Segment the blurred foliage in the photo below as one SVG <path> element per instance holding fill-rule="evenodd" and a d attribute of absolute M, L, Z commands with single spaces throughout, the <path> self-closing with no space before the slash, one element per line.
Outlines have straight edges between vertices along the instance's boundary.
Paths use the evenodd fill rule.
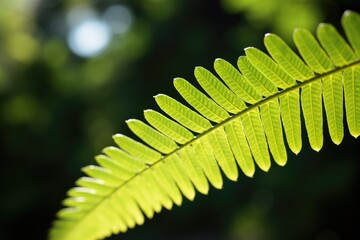
<path fill-rule="evenodd" d="M 80 168 L 93 162 L 93 156 L 99 153 L 104 146 L 112 145 L 111 135 L 117 132 L 129 134 L 124 122 L 128 118 L 142 118 L 142 109 L 157 108 L 151 96 L 161 92 L 175 96 L 171 78 L 181 76 L 193 82 L 192 69 L 199 64 L 211 70 L 213 60 L 218 56 L 235 63 L 243 48 L 250 46 L 262 47 L 262 36 L 270 30 L 290 40 L 293 27 L 306 27 L 314 31 L 319 21 L 328 21 L 338 25 L 341 13 L 348 8 L 360 12 L 357 0 L 290 0 L 286 1 L 236 0 L 209 1 L 151 0 L 51 0 L 0 0 L 0 140 L 1 160 L 0 181 L 3 185 L 0 201 L 1 224 L 0 239 L 43 239 L 66 192 L 81 175 Z M 357 233 L 356 221 L 359 211 L 357 194 L 359 187 L 359 141 L 347 136 L 340 147 L 334 147 L 328 136 L 323 151 L 315 154 L 306 143 L 300 156 L 290 158 L 286 168 L 274 167 L 269 174 L 257 172 L 254 179 L 241 178 L 237 183 L 226 182 L 222 191 L 211 190 L 208 198 L 198 195 L 195 203 L 185 202 L 181 208 L 175 208 L 173 212 L 164 211 L 143 226 L 113 239 L 281 239 L 349 239 Z M 92 10 L 93 14 L 100 19 L 108 7 L 119 4 L 128 8 L 132 15 L 133 20 L 129 30 L 121 34 L 112 34 L 110 44 L 99 55 L 89 58 L 78 57 L 68 46 L 68 33 L 72 26 L 69 22 L 69 13 L 76 7 L 84 7 Z"/>
<path fill-rule="evenodd" d="M 291 38 L 291 34 L 294 28 L 301 27 L 312 30 L 315 29 L 319 22 L 323 21 L 323 12 L 320 11 L 318 1 L 304 0 L 289 0 L 285 1 L 281 0 L 273 0 L 269 1 L 257 0 L 222 0 L 224 9 L 231 13 L 240 13 L 242 12 L 253 26 L 262 27 L 266 26 L 271 28 L 275 33 L 282 35 L 289 41 Z"/>

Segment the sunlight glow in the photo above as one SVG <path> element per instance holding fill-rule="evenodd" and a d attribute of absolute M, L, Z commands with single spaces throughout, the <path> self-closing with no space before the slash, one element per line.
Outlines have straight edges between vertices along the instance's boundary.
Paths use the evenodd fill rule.
<path fill-rule="evenodd" d="M 72 51 L 76 54 L 82 57 L 94 57 L 98 55 L 104 51 L 109 43 L 111 38 L 111 34 L 108 25 L 102 21 L 95 18 L 90 18 L 79 23 L 73 26 L 70 30 L 68 37 L 68 43 Z"/>
<path fill-rule="evenodd" d="M 126 32 L 129 28 L 132 23 L 133 18 L 130 10 L 127 6 L 116 4 L 118 5 L 113 5 L 106 9 L 102 16 L 104 20 L 109 26 L 114 34 L 121 34 Z"/>

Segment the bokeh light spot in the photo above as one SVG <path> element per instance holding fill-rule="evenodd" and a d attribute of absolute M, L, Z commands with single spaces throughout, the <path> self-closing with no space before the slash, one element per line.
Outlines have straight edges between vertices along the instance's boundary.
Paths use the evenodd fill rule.
<path fill-rule="evenodd" d="M 103 52 L 109 44 L 111 36 L 109 28 L 107 24 L 100 20 L 95 18 L 89 19 L 83 21 L 78 24 L 74 25 L 70 30 L 68 37 L 68 43 L 71 49 L 76 55 L 87 58 L 96 56 Z"/>
<path fill-rule="evenodd" d="M 103 14 L 103 18 L 107 24 L 108 24 L 114 34 L 121 34 L 127 31 L 128 30 L 132 23 L 132 14 L 129 8 L 123 5 L 113 5 L 108 8 L 107 8 Z"/>
<path fill-rule="evenodd" d="M 29 63 L 33 61 L 37 56 L 37 53 L 39 48 L 39 44 L 33 36 L 29 34 L 21 33 L 17 33 L 13 34 L 9 34 L 6 38 L 6 50 L 10 57 L 19 62 L 24 63 Z"/>

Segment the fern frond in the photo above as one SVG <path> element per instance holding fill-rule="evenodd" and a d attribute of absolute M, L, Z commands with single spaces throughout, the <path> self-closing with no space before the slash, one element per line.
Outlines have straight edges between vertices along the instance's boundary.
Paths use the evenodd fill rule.
<path fill-rule="evenodd" d="M 155 101 L 166 115 L 151 109 L 144 111 L 146 122 L 134 119 L 127 120 L 127 124 L 130 129 L 142 142 L 137 141 L 121 134 L 116 134 L 113 138 L 118 147 L 107 147 L 95 158 L 98 166 L 93 165 L 82 168 L 86 175 L 78 180 L 75 187 L 68 191 L 68 198 L 63 201 L 65 208 L 59 211 L 50 233 L 50 239 L 98 239 L 127 230 L 144 223 L 145 218 L 151 218 L 164 208 L 171 210 L 174 204 L 181 206 L 184 197 L 190 200 L 194 199 L 197 191 L 207 195 L 210 185 L 220 190 L 223 184 L 222 173 L 231 180 L 236 181 L 239 175 L 239 168 L 247 177 L 253 177 L 255 170 L 255 163 L 262 171 L 268 171 L 271 165 L 271 158 L 280 166 L 285 165 L 287 160 L 286 143 L 295 155 L 301 151 L 302 146 L 301 111 L 304 117 L 305 126 L 311 147 L 317 151 L 321 150 L 323 143 L 323 107 L 325 110 L 329 132 L 333 143 L 340 144 L 344 136 L 344 102 L 346 119 L 350 134 L 357 138 L 360 134 L 360 15 L 354 12 L 348 11 L 343 14 L 342 22 L 349 44 L 330 24 L 320 24 L 317 30 L 317 39 L 306 29 L 296 29 L 293 36 L 299 55 L 294 52 L 281 38 L 273 34 L 267 34 L 263 40 L 269 55 L 253 47 L 245 49 L 245 56 L 241 56 L 237 63 L 239 70 L 223 59 L 215 59 L 214 68 L 219 77 L 202 67 L 196 67 L 194 74 L 203 91 L 198 89 L 185 79 L 177 78 L 173 82 L 177 91 L 190 106 L 186 106 L 173 98 L 163 94 L 155 95 Z"/>

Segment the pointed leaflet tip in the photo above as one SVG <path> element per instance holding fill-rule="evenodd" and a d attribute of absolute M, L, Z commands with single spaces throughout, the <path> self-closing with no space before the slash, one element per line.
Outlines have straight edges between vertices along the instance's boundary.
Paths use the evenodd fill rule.
<path fill-rule="evenodd" d="M 254 171 L 250 173 L 244 173 L 247 177 L 252 178 L 254 177 L 255 171 Z"/>
<path fill-rule="evenodd" d="M 246 56 L 239 56 L 238 61 L 239 61 L 244 58 L 246 58 Z"/>
<path fill-rule="evenodd" d="M 354 13 L 354 12 L 350 10 L 346 10 L 343 14 L 342 17 L 345 17 Z"/>
<path fill-rule="evenodd" d="M 219 65 L 225 64 L 224 63 L 225 61 L 224 60 L 220 58 L 216 58 L 213 64 L 214 67 L 216 72 L 219 70 L 217 70 L 218 66 Z"/>
<path fill-rule="evenodd" d="M 94 165 L 87 165 L 89 166 L 82 167 L 80 170 L 85 173 L 90 169 L 93 169 L 94 167 Z"/>
<path fill-rule="evenodd" d="M 318 25 L 318 29 L 321 28 L 325 27 L 331 24 L 325 23 L 321 23 Z"/>
<path fill-rule="evenodd" d="M 106 154 L 107 152 L 113 150 L 111 149 L 115 149 L 115 147 L 111 146 L 107 146 L 109 147 L 105 147 L 102 151 L 102 153 Z"/>
<path fill-rule="evenodd" d="M 100 165 L 101 165 L 99 161 L 101 161 L 101 159 L 102 159 L 104 155 L 100 154 L 99 154 L 94 157 L 94 158 L 96 162 Z"/>
<path fill-rule="evenodd" d="M 173 83 L 175 84 L 175 82 L 182 81 L 186 80 L 185 79 L 180 77 L 177 77 L 173 79 Z"/>
<path fill-rule="evenodd" d="M 295 151 L 292 149 L 291 149 L 295 155 L 298 155 L 300 151 L 300 148 L 299 150 L 295 150 Z"/>
<path fill-rule="evenodd" d="M 196 72 L 202 69 L 202 67 L 201 66 L 197 66 L 194 68 L 194 72 Z"/>
<path fill-rule="evenodd" d="M 129 119 L 125 121 L 127 124 L 132 123 L 130 122 L 139 121 L 137 119 Z"/>
<path fill-rule="evenodd" d="M 119 138 L 125 135 L 121 134 L 118 133 L 112 136 L 113 139 Z"/>
<path fill-rule="evenodd" d="M 162 93 L 158 94 L 152 97 L 156 98 L 155 99 L 159 97 L 164 95 L 165 94 L 160 94 Z"/>
<path fill-rule="evenodd" d="M 303 28 L 295 28 L 293 32 L 293 36 L 305 31 L 307 30 Z"/>
<path fill-rule="evenodd" d="M 251 49 L 254 49 L 254 47 L 248 47 L 244 48 L 244 50 L 245 52 Z M 242 57 L 241 55 L 239 58 Z"/>
<path fill-rule="evenodd" d="M 298 32 L 302 29 L 300 28 L 295 28 L 293 32 L 294 33 Z"/>

